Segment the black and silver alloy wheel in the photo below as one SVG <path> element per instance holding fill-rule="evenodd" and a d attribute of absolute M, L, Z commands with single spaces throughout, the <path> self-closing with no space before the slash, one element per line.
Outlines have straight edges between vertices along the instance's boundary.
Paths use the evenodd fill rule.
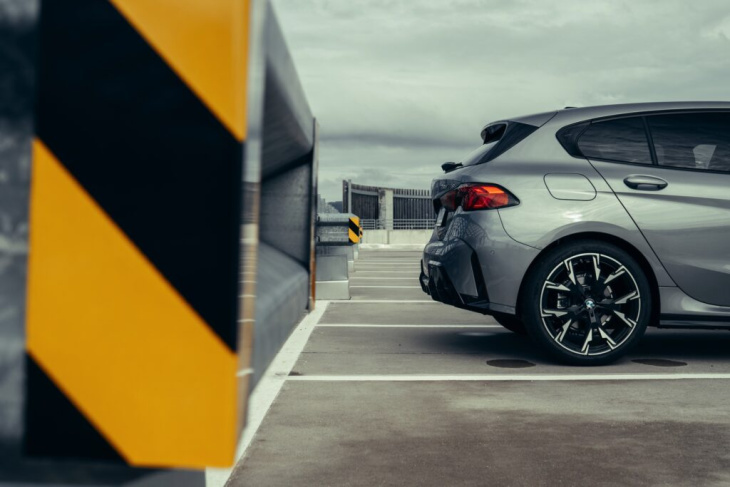
<path fill-rule="evenodd" d="M 557 344 L 571 352 L 592 356 L 604 354 L 616 349 L 626 342 L 634 331 L 641 312 L 641 295 L 634 277 L 621 263 L 606 255 L 598 253 L 587 253 L 569 257 L 556 266 L 544 282 L 540 299 L 542 324 Z"/>
<path fill-rule="evenodd" d="M 556 248 L 545 256 L 531 275 L 526 287 L 529 297 L 523 301 L 524 312 L 523 318 L 529 334 L 548 351 L 564 361 L 576 364 L 599 364 L 611 362 L 626 352 L 643 335 L 651 315 L 651 294 L 648 281 L 641 268 L 631 256 L 621 249 L 607 243 L 586 241 L 568 244 L 565 248 Z"/>

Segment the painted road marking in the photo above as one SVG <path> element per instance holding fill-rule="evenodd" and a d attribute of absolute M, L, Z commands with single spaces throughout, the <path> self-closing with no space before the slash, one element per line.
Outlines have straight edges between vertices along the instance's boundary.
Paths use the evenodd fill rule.
<path fill-rule="evenodd" d="M 383 271 L 377 270 L 379 271 L 374 271 L 363 269 L 355 269 L 355 272 L 368 272 L 373 273 L 390 274 L 394 274 L 399 273 L 397 274 L 401 274 L 405 271 Z"/>
<path fill-rule="evenodd" d="M 350 328 L 413 328 L 475 328 L 479 329 L 488 328 L 505 329 L 500 325 L 425 325 L 403 324 L 329 324 L 318 324 L 317 327 L 327 327 Z"/>
<path fill-rule="evenodd" d="M 300 355 L 310 336 L 312 331 L 328 307 L 329 301 L 317 301 L 315 309 L 298 324 L 250 395 L 247 422 L 236 451 L 234 466 L 238 463 L 239 459 L 245 454 L 268 411 L 278 395 L 287 377 Z M 223 486 L 228 479 L 234 467 L 228 468 L 206 468 L 206 486 Z M 245 369 L 237 373 L 242 374 L 248 373 L 249 369 Z"/>
<path fill-rule="evenodd" d="M 352 280 L 356 279 L 371 280 L 409 280 L 409 281 L 419 279 L 416 277 L 367 277 L 351 276 L 350 279 Z"/>
<path fill-rule="evenodd" d="M 416 382 L 439 381 L 475 381 L 524 382 L 547 381 L 575 382 L 580 381 L 622 381 L 655 380 L 730 380 L 730 373 L 691 373 L 677 374 L 673 373 L 657 374 L 597 374 L 535 375 L 512 375 L 508 374 L 500 375 L 420 375 L 416 374 L 408 375 L 345 375 L 341 376 L 333 375 L 307 375 L 287 377 L 287 381 L 340 382 Z"/>
<path fill-rule="evenodd" d="M 387 285 L 383 286 L 379 286 L 357 285 L 351 285 L 350 287 L 351 289 L 358 288 L 389 288 L 410 289 L 421 289 L 421 287 L 419 286 L 391 286 Z"/>
<path fill-rule="evenodd" d="M 360 304 L 391 303 L 425 303 L 443 305 L 443 303 L 438 302 L 426 299 L 420 300 L 394 300 L 372 299 L 363 299 L 359 300 L 349 300 L 336 301 L 335 304 Z"/>

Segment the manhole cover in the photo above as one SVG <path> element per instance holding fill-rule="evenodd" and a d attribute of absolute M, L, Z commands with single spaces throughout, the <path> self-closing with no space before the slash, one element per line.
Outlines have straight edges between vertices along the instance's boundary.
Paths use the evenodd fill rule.
<path fill-rule="evenodd" d="M 537 364 L 524 360 L 516 359 L 497 359 L 493 360 L 488 360 L 486 363 L 491 366 L 502 368 L 526 368 L 533 367 Z"/>
<path fill-rule="evenodd" d="M 479 337 L 491 336 L 495 334 L 494 333 L 488 332 L 459 332 L 458 334 L 462 336 Z"/>
<path fill-rule="evenodd" d="M 661 367 L 677 367 L 686 366 L 687 363 L 679 361 L 672 360 L 666 359 L 635 359 L 631 361 L 633 362 L 646 365 Z"/>

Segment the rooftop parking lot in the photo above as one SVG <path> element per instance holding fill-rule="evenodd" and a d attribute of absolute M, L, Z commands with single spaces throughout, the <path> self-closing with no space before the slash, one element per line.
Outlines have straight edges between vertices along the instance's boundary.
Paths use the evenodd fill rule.
<path fill-rule="evenodd" d="M 550 485 L 730 485 L 730 416 L 726 413 L 730 395 L 730 333 L 719 331 L 682 331 L 650 329 L 634 352 L 610 366 L 587 368 L 560 366 L 544 358 L 528 339 L 505 330 L 491 318 L 431 301 L 418 287 L 419 252 L 361 251 L 351 282 L 351 302 L 317 302 L 317 309 L 294 333 L 267 376 L 268 383 L 256 394 L 276 397 L 268 410 L 252 411 L 252 427 L 257 430 L 228 485 Z"/>

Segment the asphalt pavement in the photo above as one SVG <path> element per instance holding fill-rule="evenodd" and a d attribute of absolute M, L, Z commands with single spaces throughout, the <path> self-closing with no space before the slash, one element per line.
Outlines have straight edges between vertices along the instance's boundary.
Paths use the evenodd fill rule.
<path fill-rule="evenodd" d="M 227 484 L 234 486 L 371 486 L 375 485 L 624 486 L 730 486 L 730 334 L 722 331 L 679 331 L 650 329 L 638 347 L 627 357 L 610 366 L 586 368 L 555 365 L 526 338 L 508 332 L 490 318 L 431 301 L 417 286 L 419 252 L 361 251 L 351 282 L 352 300 L 345 302 L 318 302 L 317 318 L 299 331 L 307 341 L 281 379 L 280 389 Z"/>

